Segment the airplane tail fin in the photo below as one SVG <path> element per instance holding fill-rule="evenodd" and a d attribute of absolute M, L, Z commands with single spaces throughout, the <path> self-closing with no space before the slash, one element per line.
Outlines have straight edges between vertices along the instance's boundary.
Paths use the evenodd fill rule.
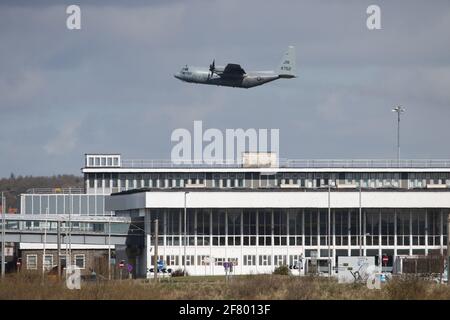
<path fill-rule="evenodd" d="M 295 78 L 296 76 L 296 70 L 295 51 L 295 47 L 293 46 L 289 46 L 288 49 L 283 56 L 281 63 L 277 71 L 280 78 Z"/>

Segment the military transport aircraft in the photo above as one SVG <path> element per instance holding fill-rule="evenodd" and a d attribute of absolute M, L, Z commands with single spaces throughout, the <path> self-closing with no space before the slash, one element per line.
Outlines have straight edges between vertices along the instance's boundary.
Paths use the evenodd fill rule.
<path fill-rule="evenodd" d="M 245 88 L 249 88 L 261 85 L 282 78 L 295 78 L 295 48 L 289 45 L 288 49 L 284 55 L 279 68 L 275 71 L 253 71 L 247 72 L 238 64 L 229 63 L 225 67 L 215 66 L 215 60 L 210 64 L 209 68 L 202 68 L 187 66 L 183 67 L 180 72 L 176 73 L 174 77 L 183 81 L 188 82 L 213 85 Z"/>

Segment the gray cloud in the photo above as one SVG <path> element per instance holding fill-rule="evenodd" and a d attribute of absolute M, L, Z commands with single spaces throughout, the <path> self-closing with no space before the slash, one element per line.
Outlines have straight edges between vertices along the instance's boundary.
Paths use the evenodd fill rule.
<path fill-rule="evenodd" d="M 192 130 L 193 120 L 203 120 L 205 128 L 280 128 L 280 150 L 284 158 L 350 158 L 395 157 L 396 118 L 390 110 L 393 105 L 402 103 L 407 109 L 402 126 L 403 157 L 450 158 L 450 151 L 441 141 L 450 138 L 447 128 L 450 114 L 450 44 L 447 40 L 450 27 L 450 4 L 446 1 L 434 1 L 432 6 L 425 1 L 377 1 L 382 11 L 382 30 L 370 31 L 366 29 L 366 8 L 372 1 L 234 1 L 161 1 L 103 2 L 81 1 L 82 31 L 70 31 L 65 28 L 65 5 L 73 3 L 46 1 L 37 6 L 31 2 L 3 1 L 0 5 L 0 109 L 2 123 L 0 130 L 0 175 L 25 174 L 78 173 L 84 152 L 121 152 L 127 158 L 169 158 L 171 149 L 170 134 L 174 128 L 184 127 Z M 218 63 L 238 62 L 247 70 L 275 68 L 287 44 L 296 44 L 299 79 L 280 81 L 248 90 L 184 84 L 171 76 L 185 63 L 207 66 L 214 57 Z"/>

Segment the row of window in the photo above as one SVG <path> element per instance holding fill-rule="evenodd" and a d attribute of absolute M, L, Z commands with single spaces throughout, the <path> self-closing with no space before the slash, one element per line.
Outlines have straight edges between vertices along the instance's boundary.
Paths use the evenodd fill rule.
<path fill-rule="evenodd" d="M 234 173 L 230 172 L 220 173 L 200 173 L 197 172 L 193 173 L 89 173 L 85 175 L 87 179 L 98 180 L 108 179 L 125 180 L 129 179 L 136 180 L 167 179 L 204 179 L 208 180 L 223 179 L 235 179 L 260 180 L 269 177 L 273 179 L 291 179 L 295 180 L 300 179 L 321 179 L 344 180 L 350 181 L 357 180 L 404 180 L 415 179 L 438 180 L 446 180 L 450 179 L 450 172 L 430 172 L 408 173 L 377 172 L 365 173 L 358 173 L 346 172 L 338 173 L 316 172 L 303 172 L 299 173 L 291 172 L 283 172 L 271 174 L 269 173 Z"/>
<path fill-rule="evenodd" d="M 277 266 L 286 265 L 289 261 L 289 265 L 298 265 L 302 255 L 243 255 L 243 266 L 253 266 L 257 265 L 264 266 L 268 266 L 272 265 L 272 257 L 273 259 L 273 265 Z M 186 265 L 191 266 L 195 265 L 200 266 L 207 266 L 211 265 L 222 266 L 226 262 L 231 262 L 235 266 L 239 266 L 239 260 L 236 256 L 232 258 L 218 257 L 211 258 L 206 255 L 198 255 L 196 260 L 194 255 L 186 255 Z M 163 260 L 167 266 L 178 266 L 181 260 L 181 265 L 184 265 L 184 255 L 181 256 L 177 255 L 168 255 L 166 256 L 159 256 L 159 260 Z"/>
<path fill-rule="evenodd" d="M 120 156 L 118 155 L 90 155 L 86 156 L 86 166 L 89 167 L 119 167 L 120 165 Z"/>
<path fill-rule="evenodd" d="M 328 217 L 328 209 L 304 209 L 300 208 L 284 209 L 203 209 L 187 208 L 186 213 L 186 232 L 188 236 L 248 236 L 291 236 L 302 235 L 309 236 L 328 236 L 328 219 L 331 223 L 331 233 L 337 237 L 363 234 L 369 237 L 386 236 L 428 236 L 437 236 L 446 233 L 446 218 L 448 209 L 391 209 L 387 208 L 377 209 L 371 209 L 365 208 L 361 210 L 361 224 L 359 209 L 331 209 Z M 159 235 L 174 236 L 184 234 L 184 208 L 174 209 L 145 209 L 150 221 L 159 220 L 158 229 Z M 155 225 L 151 224 L 150 231 L 153 235 Z"/>
<path fill-rule="evenodd" d="M 304 236 L 248 236 L 221 237 L 211 236 L 206 237 L 196 236 L 191 236 L 187 237 L 187 245 L 192 246 L 253 246 L 257 245 L 262 246 L 320 246 L 328 246 L 328 236 L 319 236 L 315 235 L 310 237 Z M 415 236 L 411 235 L 407 236 L 392 236 L 378 235 L 374 236 L 366 235 L 361 235 L 361 241 L 362 245 L 367 246 L 407 246 L 446 246 L 446 236 Z M 355 246 L 359 245 L 359 236 L 337 236 L 335 235 L 330 238 L 330 245 L 339 246 Z M 159 237 L 158 245 L 163 246 L 177 246 L 184 245 L 183 236 L 164 236 L 166 237 Z M 152 238 L 150 242 L 151 246 L 154 243 Z"/>
<path fill-rule="evenodd" d="M 36 270 L 38 269 L 38 254 L 26 254 L 26 270 Z M 58 265 L 56 259 L 57 261 L 56 255 L 50 254 L 46 254 L 44 260 L 44 266 L 45 270 L 49 270 Z M 81 269 L 85 269 L 85 254 L 75 254 L 72 261 L 75 265 Z M 65 254 L 60 255 L 61 266 L 65 267 L 67 264 L 67 258 Z M 40 265 L 39 268 L 42 268 L 42 265 Z"/>
<path fill-rule="evenodd" d="M 127 234 L 129 227 L 129 223 L 122 223 L 114 222 L 110 223 L 106 222 L 82 222 L 70 221 L 70 225 L 68 221 L 60 221 L 60 231 L 63 235 L 70 230 L 75 233 L 80 232 L 106 233 L 117 234 Z M 6 222 L 6 229 L 9 230 L 32 231 L 42 231 L 46 230 L 49 232 L 57 232 L 57 222 L 55 221 L 29 220 L 21 221 L 10 220 Z"/>
<path fill-rule="evenodd" d="M 57 214 L 90 215 L 108 215 L 111 213 L 105 210 L 105 195 L 70 194 L 21 194 L 21 213 L 28 214 Z"/>
<path fill-rule="evenodd" d="M 223 188 L 237 188 L 242 187 L 253 188 L 293 186 L 301 188 L 314 188 L 327 186 L 330 180 L 339 185 L 346 184 L 357 185 L 361 184 L 362 188 L 396 188 L 400 187 L 405 188 L 424 188 L 430 185 L 450 185 L 450 180 L 449 173 L 412 173 L 408 174 L 392 173 L 341 173 L 337 174 L 319 173 L 281 173 L 273 175 L 262 175 L 258 173 L 228 173 L 220 174 L 202 173 L 176 174 L 163 173 L 159 174 L 86 174 L 87 188 L 120 188 L 120 190 L 126 190 L 140 188 L 168 188 L 185 187 L 191 185 L 202 185 L 206 187 Z M 401 181 L 405 181 L 404 185 Z"/>

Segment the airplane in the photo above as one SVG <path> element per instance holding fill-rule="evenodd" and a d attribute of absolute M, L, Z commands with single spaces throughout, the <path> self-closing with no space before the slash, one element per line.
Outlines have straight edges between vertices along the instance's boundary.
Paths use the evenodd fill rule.
<path fill-rule="evenodd" d="M 276 71 L 256 71 L 246 72 L 239 64 L 231 63 L 228 64 L 224 67 L 215 65 L 215 60 L 210 64 L 209 68 L 203 68 L 187 66 L 184 66 L 179 73 L 174 74 L 174 77 L 183 81 L 193 83 L 232 87 L 249 88 L 257 86 L 279 79 L 288 79 L 296 77 L 295 70 L 295 50 L 294 46 L 289 46 L 283 57 L 280 65 Z"/>

